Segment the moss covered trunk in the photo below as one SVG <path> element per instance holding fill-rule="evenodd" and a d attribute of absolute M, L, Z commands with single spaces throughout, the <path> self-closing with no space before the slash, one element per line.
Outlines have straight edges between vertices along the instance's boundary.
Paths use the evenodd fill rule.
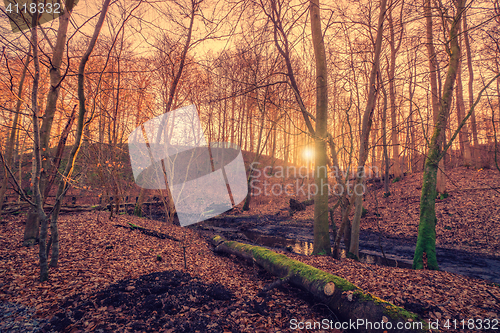
<path fill-rule="evenodd" d="M 333 311 L 340 321 L 338 324 L 344 325 L 343 329 L 360 332 L 380 332 L 382 327 L 393 332 L 424 332 L 425 325 L 418 316 L 392 304 L 375 297 L 342 278 L 323 271 L 265 248 L 232 241 L 227 241 L 219 236 L 215 236 L 212 241 L 216 246 L 216 252 L 233 254 L 257 264 L 273 274 L 309 292 L 319 301 L 325 304 Z M 398 329 L 398 322 L 400 326 L 405 324 L 409 325 L 414 329 Z M 367 322 L 374 323 L 380 326 L 373 325 L 372 329 L 366 325 Z"/>
<path fill-rule="evenodd" d="M 436 255 L 436 248 L 435 244 L 436 240 L 436 233 L 435 228 L 436 224 L 435 199 L 437 194 L 436 185 L 438 168 L 436 162 L 426 161 L 424 172 L 420 204 L 420 217 L 417 242 L 414 256 L 413 267 L 415 269 L 424 269 L 424 253 L 426 254 L 427 260 L 427 268 L 435 270 L 438 270 L 438 265 Z"/>
<path fill-rule="evenodd" d="M 438 166 L 444 155 L 446 149 L 443 148 L 444 143 L 441 138 L 446 129 L 447 122 L 451 107 L 453 96 L 454 84 L 456 80 L 460 58 L 460 47 L 458 41 L 458 35 L 461 18 L 464 8 L 464 0 L 458 0 L 456 3 L 456 12 L 451 25 L 449 34 L 450 40 L 450 56 L 448 69 L 443 89 L 443 94 L 440 103 L 439 111 L 433 133 L 430 143 L 424 169 L 423 181 L 420 204 L 420 217 L 417 243 L 414 256 L 413 269 L 421 269 L 425 267 L 424 258 L 424 253 L 427 258 L 427 268 L 437 270 L 438 266 L 436 256 L 435 244 L 436 236 L 435 227 L 436 223 L 435 204 Z"/>

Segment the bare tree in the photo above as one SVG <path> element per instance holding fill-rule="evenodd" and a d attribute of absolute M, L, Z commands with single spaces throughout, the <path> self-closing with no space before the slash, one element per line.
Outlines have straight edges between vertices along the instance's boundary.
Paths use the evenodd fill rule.
<path fill-rule="evenodd" d="M 457 71 L 456 94 L 456 100 L 457 118 L 459 124 L 462 121 L 465 115 L 465 107 L 463 90 L 462 79 L 462 58 L 461 56 L 458 66 Z M 470 146 L 468 124 L 465 124 L 459 134 L 459 144 L 461 155 L 462 153 L 463 162 L 467 167 L 472 165 L 471 147 Z M 461 29 L 459 29 L 459 34 L 461 33 Z M 459 45 L 461 48 L 461 39 Z"/>
<path fill-rule="evenodd" d="M 394 25 L 393 13 L 396 3 L 395 1 L 392 1 L 388 13 L 388 21 L 390 36 L 389 40 L 390 50 L 389 83 L 390 108 L 391 112 L 391 138 L 393 151 L 392 160 L 392 169 L 395 178 L 402 178 L 402 170 L 400 160 L 400 150 L 399 129 L 397 116 L 396 97 L 396 83 L 395 81 L 396 77 L 395 73 L 396 69 L 396 57 L 403 40 L 403 31 L 404 33 L 402 18 L 404 4 L 403 0 L 401 4 L 401 16 L 400 23 L 401 25 L 399 34 L 397 37 L 396 34 Z"/>
<path fill-rule="evenodd" d="M 474 72 L 472 64 L 472 57 L 470 41 L 468 28 L 467 21 L 467 16 L 465 11 L 462 18 L 463 24 L 463 36 L 467 58 L 467 65 L 469 77 L 468 84 L 468 92 L 469 102 L 468 106 L 470 109 L 473 105 L 474 101 L 473 82 L 474 84 Z M 475 111 L 472 112 L 471 119 L 471 129 L 472 133 L 473 143 L 471 154 L 472 161 L 475 165 L 475 167 L 479 167 L 478 163 L 479 159 L 477 153 L 477 149 L 479 145 L 476 117 Z M 468 145 L 470 142 L 468 139 Z"/>
<path fill-rule="evenodd" d="M 329 232 L 328 209 L 328 198 L 329 194 L 327 166 L 328 164 L 327 147 L 328 135 L 327 131 L 328 127 L 328 74 L 323 34 L 321 26 L 319 0 L 311 0 L 309 9 L 310 13 L 311 24 L 312 42 L 314 50 L 316 65 L 316 119 L 315 146 L 315 180 L 317 193 L 314 198 L 315 203 L 314 210 L 314 246 L 313 253 L 318 254 L 324 253 L 330 255 L 331 249 Z"/>
<path fill-rule="evenodd" d="M 387 0 L 380 0 L 380 9 L 377 27 L 377 35 L 374 46 L 375 48 L 372 69 L 370 73 L 368 98 L 362 121 L 362 128 L 358 161 L 358 166 L 352 202 L 355 206 L 355 210 L 352 225 L 351 241 L 349 251 L 354 257 L 359 257 L 359 245 L 360 223 L 363 205 L 362 207 L 363 191 L 360 189 L 364 188 L 365 180 L 365 165 L 369 151 L 369 137 L 378 91 L 376 80 L 379 74 L 380 58 L 382 47 L 383 25 L 385 17 Z"/>
<path fill-rule="evenodd" d="M 436 223 L 435 200 L 437 196 L 436 186 L 438 167 L 439 163 L 443 158 L 445 153 L 450 147 L 457 136 L 473 113 L 483 93 L 500 75 L 500 72 L 490 81 L 485 86 L 479 93 L 477 98 L 465 116 L 459 124 L 457 129 L 446 144 L 442 143 L 439 139 L 441 134 L 446 130 L 446 126 L 452 103 L 454 86 L 457 76 L 461 53 L 459 42 L 459 35 L 461 20 L 464 10 L 464 0 L 455 0 L 455 13 L 451 21 L 451 25 L 449 28 L 449 64 L 443 88 L 437 120 L 429 146 L 424 168 L 423 182 L 420 203 L 420 217 L 417 242 L 414 256 L 413 265 L 413 269 L 421 269 L 425 267 L 435 270 L 439 269 L 436 254 Z M 425 263 L 424 256 L 427 258 Z"/>
<path fill-rule="evenodd" d="M 285 63 L 288 80 L 306 125 L 308 133 L 315 141 L 315 177 L 317 192 L 314 197 L 314 245 L 313 254 L 331 254 L 329 231 L 328 208 L 328 181 L 327 168 L 328 160 L 326 148 L 330 141 L 327 131 L 328 100 L 327 69 L 324 43 L 320 17 L 319 1 L 313 0 L 309 3 L 309 12 L 311 20 L 312 41 L 315 55 L 316 85 L 316 117 L 312 116 L 307 110 L 296 80 L 290 53 L 291 49 L 288 34 L 283 25 L 284 4 L 280 1 L 270 0 L 270 12 L 261 1 L 262 8 L 273 25 L 275 47 L 276 46 Z M 314 129 L 311 120 L 316 121 L 316 129 Z"/>
<path fill-rule="evenodd" d="M 184 28 L 184 41 L 182 45 L 182 49 L 179 55 L 170 58 L 172 54 L 168 47 L 174 47 L 174 45 L 170 45 L 166 35 L 163 36 L 163 41 L 161 41 L 158 50 L 160 63 L 159 70 L 163 71 L 163 75 L 170 76 L 168 80 L 165 80 L 165 98 L 164 113 L 168 112 L 172 110 L 182 76 L 184 72 L 189 50 L 197 43 L 199 43 L 201 40 L 192 41 L 194 23 L 200 9 L 200 5 L 204 0 L 190 0 L 188 8 L 178 3 L 179 8 L 188 18 L 188 26 Z M 163 200 L 166 216 L 166 221 L 170 223 L 174 222 L 175 208 L 174 201 L 168 185 L 166 183 L 166 194 Z M 141 188 L 138 200 L 134 209 L 134 214 L 138 216 L 142 216 L 142 206 L 144 202 L 145 189 Z M 166 177 L 167 171 L 162 160 L 162 166 L 165 177 L 165 182 L 167 182 Z M 174 62 L 166 66 L 164 62 Z M 161 129 L 158 133 L 162 133 Z"/>
<path fill-rule="evenodd" d="M 54 173 L 58 170 L 50 167 L 50 161 L 53 159 L 49 155 L 49 146 L 53 121 L 56 110 L 56 106 L 61 85 L 65 76 L 61 76 L 61 66 L 64 54 L 66 43 L 68 26 L 75 2 L 74 0 L 68 0 L 65 4 L 66 6 L 63 13 L 59 18 L 59 25 L 55 44 L 53 47 L 53 52 L 49 70 L 50 76 L 50 88 L 48 93 L 45 111 L 42 124 L 40 128 L 40 147 L 42 150 L 42 160 L 40 189 L 42 194 L 42 204 L 45 200 L 44 194 L 48 178 L 47 169 Z M 25 228 L 23 245 L 28 246 L 32 245 L 37 241 L 39 230 L 39 222 L 37 219 L 38 214 L 32 209 L 28 214 Z"/>
<path fill-rule="evenodd" d="M 21 111 L 21 107 L 23 99 L 23 91 L 26 74 L 31 56 L 31 45 L 30 43 L 28 53 L 25 60 L 24 65 L 20 79 L 18 89 L 17 95 L 15 95 L 16 100 L 16 105 L 14 117 L 12 123 L 9 139 L 6 150 L 5 155 L 6 161 L 12 161 L 13 153 L 16 139 L 16 135 L 18 131 L 19 116 Z M 0 190 L 0 210 L 1 212 L 5 199 L 5 195 L 7 190 L 8 180 L 8 174 L 6 165 L 4 165 L 4 176 Z M 39 237 L 38 236 L 38 230 L 37 228 L 35 238 Z"/>
<path fill-rule="evenodd" d="M 30 42 L 32 47 L 34 68 L 33 75 L 32 102 L 31 110 L 32 114 L 34 146 L 33 149 L 33 167 L 34 171 L 32 177 L 33 200 L 29 199 L 21 187 L 8 167 L 7 168 L 11 177 L 16 184 L 18 190 L 26 201 L 35 209 L 40 226 L 39 248 L 40 270 L 40 281 L 48 281 L 49 275 L 47 258 L 51 244 L 47 245 L 48 223 L 50 220 L 52 249 L 52 255 L 50 265 L 54 267 L 57 266 L 59 254 L 59 242 L 57 225 L 57 221 L 59 212 L 63 198 L 69 186 L 76 158 L 80 148 L 84 128 L 88 123 L 85 119 L 86 112 L 85 99 L 85 66 L 91 54 L 97 40 L 109 6 L 110 0 L 105 0 L 97 23 L 94 32 L 87 49 L 80 62 L 78 73 L 78 86 L 79 108 L 77 131 L 75 141 L 60 183 L 54 209 L 47 215 L 44 210 L 41 189 L 42 155 L 41 138 L 41 129 L 39 123 L 38 95 L 40 71 L 39 60 L 38 27 L 38 16 L 36 12 L 32 15 L 31 30 L 31 38 Z M 5 166 L 5 160 L 2 153 L 0 156 Z"/>
<path fill-rule="evenodd" d="M 80 149 L 84 130 L 88 123 L 85 118 L 87 110 L 86 108 L 85 87 L 85 67 L 94 48 L 99 35 L 110 4 L 110 0 L 104 0 L 98 21 L 94 29 L 93 35 L 85 52 L 80 61 L 78 72 L 78 90 L 79 110 L 77 124 L 77 130 L 74 143 L 71 151 L 64 171 L 59 186 L 56 197 L 57 199 L 50 217 L 52 252 L 50 266 L 57 267 L 59 256 L 59 237 L 57 225 L 58 217 L 62 202 L 62 200 L 70 185 L 70 180 L 72 176 L 76 159 Z M 40 236 L 40 244 L 45 244 L 45 239 Z"/>
<path fill-rule="evenodd" d="M 438 64 L 437 57 L 434 45 L 433 36 L 434 31 L 433 26 L 431 0 L 425 0 L 424 7 L 424 14 L 426 18 L 426 42 L 429 65 L 429 74 L 431 90 L 431 102 L 434 125 L 436 125 L 438 120 L 439 107 L 440 107 L 438 88 Z M 439 165 L 437 174 L 436 189 L 438 193 L 446 193 L 446 181 L 444 173 L 445 169 L 444 160 L 442 160 Z M 438 139 L 443 142 L 445 135 L 444 130 Z"/>

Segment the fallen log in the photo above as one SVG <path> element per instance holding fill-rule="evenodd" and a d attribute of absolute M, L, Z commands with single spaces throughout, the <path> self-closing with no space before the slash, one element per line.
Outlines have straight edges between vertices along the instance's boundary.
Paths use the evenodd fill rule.
<path fill-rule="evenodd" d="M 427 324 L 417 315 L 374 296 L 344 279 L 265 248 L 233 241 L 228 241 L 219 236 L 214 236 L 212 241 L 216 247 L 214 252 L 232 254 L 259 265 L 272 274 L 311 293 L 316 299 L 325 304 L 335 313 L 340 321 L 329 327 L 341 328 L 351 332 L 381 332 L 385 330 L 392 332 L 426 332 Z"/>
<path fill-rule="evenodd" d="M 129 222 L 127 226 L 116 224 L 114 226 L 128 229 L 133 230 L 137 230 L 146 235 L 162 239 L 169 239 L 178 242 L 180 242 L 180 240 L 172 236 L 159 232 L 142 227 Z"/>

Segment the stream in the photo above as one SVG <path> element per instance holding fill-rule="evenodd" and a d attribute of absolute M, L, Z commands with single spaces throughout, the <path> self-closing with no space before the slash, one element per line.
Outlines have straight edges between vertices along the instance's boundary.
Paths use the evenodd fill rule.
<path fill-rule="evenodd" d="M 225 236 L 248 241 L 265 247 L 285 249 L 298 254 L 311 255 L 313 248 L 313 235 L 311 229 L 297 226 L 279 225 L 286 220 L 280 216 L 259 216 L 256 224 L 256 216 L 215 218 L 200 223 L 195 227 L 223 234 Z M 384 235 L 380 236 L 378 232 L 360 231 L 360 261 L 371 264 L 405 268 L 411 268 L 416 241 L 416 237 L 389 237 Z M 441 270 L 474 278 L 481 279 L 500 284 L 500 257 L 441 247 L 437 247 L 437 259 Z M 387 259 L 382 256 L 381 245 Z M 345 258 L 345 250 L 343 249 L 341 254 Z"/>

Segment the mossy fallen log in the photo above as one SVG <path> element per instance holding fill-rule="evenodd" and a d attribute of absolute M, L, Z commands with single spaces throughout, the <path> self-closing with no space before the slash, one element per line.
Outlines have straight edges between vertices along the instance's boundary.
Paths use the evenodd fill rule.
<path fill-rule="evenodd" d="M 214 236 L 212 241 L 216 247 L 214 252 L 232 254 L 257 264 L 272 274 L 288 281 L 288 282 L 309 292 L 319 301 L 329 306 L 339 319 L 337 323 L 328 322 L 321 323 L 333 328 L 338 328 L 353 332 L 381 332 L 385 330 L 392 332 L 427 332 L 427 324 L 417 315 L 374 296 L 344 279 L 265 248 L 233 241 L 228 241 L 219 236 Z"/>

